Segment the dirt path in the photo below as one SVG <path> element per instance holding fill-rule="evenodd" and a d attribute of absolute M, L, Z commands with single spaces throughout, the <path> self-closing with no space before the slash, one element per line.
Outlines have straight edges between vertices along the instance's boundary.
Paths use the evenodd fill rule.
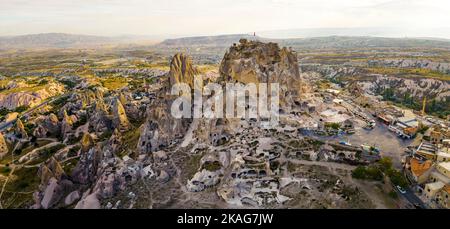
<path fill-rule="evenodd" d="M 307 165 L 314 165 L 321 166 L 329 168 L 346 170 L 351 171 L 355 169 L 357 167 L 351 165 L 339 163 L 330 162 L 318 161 L 310 161 L 295 159 L 288 159 L 288 161 L 294 164 Z"/>
<path fill-rule="evenodd" d="M 1 200 L 2 200 L 2 196 L 5 190 L 7 184 L 11 176 L 14 172 L 16 167 L 13 167 L 6 179 L 4 183 L 0 192 L 0 209 L 3 209 L 3 206 Z"/>
<path fill-rule="evenodd" d="M 383 190 L 376 186 L 377 182 L 363 181 L 356 180 L 352 178 L 350 174 L 346 177 L 345 178 L 345 182 L 352 184 L 357 187 L 364 192 L 375 206 L 375 208 L 380 209 L 388 209 L 397 208 L 395 201 L 391 199 L 390 198 L 386 193 L 383 193 Z"/>

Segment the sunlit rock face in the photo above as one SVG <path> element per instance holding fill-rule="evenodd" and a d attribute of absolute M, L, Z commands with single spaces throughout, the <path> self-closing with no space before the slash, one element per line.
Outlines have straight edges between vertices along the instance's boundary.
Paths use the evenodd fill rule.
<path fill-rule="evenodd" d="M 172 117 L 171 110 L 172 102 L 178 97 L 169 94 L 172 86 L 179 83 L 186 83 L 192 88 L 194 88 L 194 78 L 198 71 L 193 67 L 191 59 L 184 54 L 178 53 L 172 59 L 170 66 L 170 70 L 166 84 L 159 92 L 159 99 L 149 106 L 147 110 L 147 118 L 145 123 L 141 127 L 141 132 L 137 147 L 140 153 L 143 154 L 157 151 L 159 149 L 169 145 L 173 140 L 182 138 L 189 126 L 190 119 L 179 119 Z"/>
<path fill-rule="evenodd" d="M 0 108 L 6 108 L 12 110 L 16 109 L 16 108 L 21 106 L 32 107 L 36 106 L 40 104 L 48 98 L 62 94 L 65 90 L 63 86 L 57 83 L 51 82 L 45 88 L 39 89 L 35 91 L 21 91 L 17 92 L 0 94 Z M 18 85 L 12 88 L 30 87 L 26 83 L 22 85 Z"/>
<path fill-rule="evenodd" d="M 175 118 L 171 115 L 170 108 L 170 103 L 159 102 L 152 105 L 152 109 L 150 109 L 147 117 L 147 121 L 143 124 L 139 141 L 137 146 L 141 154 L 142 153 L 147 153 L 156 151 L 166 146 L 170 145 L 172 141 L 177 139 L 181 139 L 189 126 L 189 119 L 179 119 Z"/>
<path fill-rule="evenodd" d="M 60 125 L 58 118 L 55 114 L 52 113 L 46 116 L 39 116 L 35 121 L 37 126 L 33 132 L 33 136 L 44 138 L 42 137 L 47 137 L 51 135 L 57 135 L 59 134 L 61 130 Z"/>
<path fill-rule="evenodd" d="M 278 44 L 274 43 L 265 43 L 257 41 L 248 41 L 242 38 L 239 44 L 235 44 L 226 52 L 220 66 L 221 82 L 239 82 L 244 84 L 253 83 L 257 84 L 262 83 L 279 83 L 280 89 L 280 106 L 285 106 L 294 100 L 298 98 L 305 89 L 300 76 L 296 53 L 288 48 L 279 48 Z"/>
<path fill-rule="evenodd" d="M 256 41 L 249 41 L 242 39 L 239 44 L 232 46 L 225 55 L 220 66 L 220 77 L 215 82 L 224 85 L 228 83 L 241 83 L 245 84 L 252 83 L 259 85 L 259 83 L 278 83 L 280 90 L 280 105 L 285 109 L 296 101 L 304 89 L 300 75 L 296 54 L 291 49 L 281 48 L 275 43 L 264 43 Z M 147 112 L 147 120 L 141 128 L 141 133 L 138 145 L 139 153 L 147 153 L 156 151 L 171 144 L 174 140 L 183 138 L 192 119 L 177 119 L 171 116 L 170 110 L 172 103 L 177 96 L 170 95 L 170 91 L 173 86 L 180 83 L 184 83 L 195 89 L 196 83 L 195 76 L 202 76 L 192 63 L 192 59 L 184 54 L 178 53 L 171 60 L 167 83 L 159 93 L 159 100 L 150 105 Z M 234 129 L 232 123 L 237 125 L 235 119 L 220 119 L 202 120 L 197 122 L 192 134 L 194 139 L 206 141 L 214 145 L 220 145 L 228 140 Z"/>
<path fill-rule="evenodd" d="M 192 61 L 190 57 L 182 53 L 177 53 L 172 59 L 170 64 L 169 81 L 169 87 L 171 87 L 176 84 L 179 83 L 184 83 L 188 84 L 191 88 L 194 88 L 194 77 L 199 74 L 198 70 L 193 66 Z"/>
<path fill-rule="evenodd" d="M 130 128 L 130 124 L 126 115 L 125 110 L 120 99 L 115 99 L 113 103 L 113 117 L 114 115 L 113 121 L 114 127 L 120 131 L 125 131 L 129 129 Z"/>
<path fill-rule="evenodd" d="M 4 137 L 3 134 L 0 133 L 0 159 L 4 157 L 6 154 L 7 156 L 8 151 L 8 147 Z"/>
<path fill-rule="evenodd" d="M 17 119 L 16 124 L 15 131 L 15 135 L 19 138 L 25 139 L 28 138 L 28 135 L 26 131 L 25 130 L 24 124 L 22 123 L 21 119 Z"/>

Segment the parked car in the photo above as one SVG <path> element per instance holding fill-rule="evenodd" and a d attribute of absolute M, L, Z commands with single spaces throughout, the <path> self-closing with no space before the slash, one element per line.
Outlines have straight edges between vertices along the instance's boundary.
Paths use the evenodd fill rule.
<path fill-rule="evenodd" d="M 406 189 L 405 191 L 401 186 L 397 185 L 396 187 L 400 193 L 405 194 L 406 193 Z"/>

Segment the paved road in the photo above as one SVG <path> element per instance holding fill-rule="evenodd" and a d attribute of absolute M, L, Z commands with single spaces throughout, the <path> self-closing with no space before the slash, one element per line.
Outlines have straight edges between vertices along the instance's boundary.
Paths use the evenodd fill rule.
<path fill-rule="evenodd" d="M 402 195 L 408 200 L 408 201 L 414 205 L 415 204 L 416 204 L 421 207 L 420 208 L 424 209 L 427 208 L 426 204 L 418 197 L 415 195 L 414 191 L 409 188 L 406 189 L 406 193 Z"/>
<path fill-rule="evenodd" d="M 427 207 L 425 203 L 414 193 L 414 191 L 409 188 L 405 188 L 406 193 L 400 193 L 398 189 L 395 187 L 394 186 L 394 190 L 396 190 L 396 192 L 410 202 L 413 206 L 417 208 L 426 209 Z"/>

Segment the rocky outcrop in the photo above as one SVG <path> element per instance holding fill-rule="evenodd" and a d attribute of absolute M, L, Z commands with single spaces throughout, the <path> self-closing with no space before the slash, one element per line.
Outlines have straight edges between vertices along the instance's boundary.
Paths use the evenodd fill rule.
<path fill-rule="evenodd" d="M 102 155 L 97 155 L 98 160 L 94 161 L 86 160 L 82 163 L 86 165 L 79 167 L 89 168 L 93 168 L 96 172 L 94 176 L 92 169 L 89 177 L 94 177 L 92 188 L 82 199 L 77 205 L 83 204 L 91 198 L 91 200 L 100 200 L 113 197 L 118 192 L 125 189 L 127 185 L 133 184 L 143 175 L 145 175 L 145 171 L 143 168 L 143 163 L 140 161 L 135 161 L 127 156 L 126 155 L 122 161 L 116 154 L 121 146 L 121 133 L 116 129 L 113 134 L 101 150 Z"/>
<path fill-rule="evenodd" d="M 165 170 L 161 170 L 158 177 L 156 178 L 157 180 L 158 181 L 162 183 L 165 183 L 169 181 L 170 180 L 170 176 Z"/>
<path fill-rule="evenodd" d="M 326 78 L 334 80 L 340 77 L 347 76 L 355 76 L 362 73 L 362 70 L 355 67 L 335 66 L 326 65 L 314 64 L 303 64 L 299 66 L 303 73 L 304 72 L 317 72 L 322 76 Z"/>
<path fill-rule="evenodd" d="M 106 106 L 103 100 L 96 100 L 94 108 L 90 114 L 89 118 L 89 122 L 92 127 L 93 130 L 98 133 L 101 133 L 111 128 L 112 126 L 112 121 L 108 116 L 108 111 Z"/>
<path fill-rule="evenodd" d="M 130 124 L 126 114 L 125 111 L 125 110 L 121 102 L 118 98 L 116 98 L 113 103 L 113 109 L 112 107 L 113 115 L 113 122 L 114 128 L 115 128 L 122 132 L 125 131 L 126 131 L 130 128 Z"/>
<path fill-rule="evenodd" d="M 16 136 L 17 137 L 21 139 L 25 139 L 28 138 L 28 135 L 22 122 L 21 119 L 17 119 L 14 132 Z"/>
<path fill-rule="evenodd" d="M 171 144 L 174 140 L 182 138 L 188 129 L 191 120 L 186 118 L 178 119 L 172 116 L 171 111 L 171 107 L 174 97 L 167 95 L 168 90 L 170 90 L 171 86 L 177 83 L 185 83 L 189 85 L 193 88 L 194 80 L 194 76 L 199 73 L 192 65 L 190 58 L 183 54 L 176 54 L 171 61 L 171 68 L 168 76 L 169 78 L 166 87 L 164 87 L 158 92 L 159 98 L 150 105 L 147 111 L 147 118 L 145 123 L 141 127 L 141 132 L 137 147 L 139 152 L 142 154 L 154 152 Z"/>
<path fill-rule="evenodd" d="M 265 43 L 257 41 L 248 41 L 241 38 L 240 43 L 231 47 L 224 56 L 220 66 L 220 73 L 222 82 L 239 82 L 244 84 L 253 83 L 258 85 L 260 83 L 279 83 L 280 91 L 280 105 L 281 107 L 293 104 L 293 100 L 296 100 L 305 89 L 300 76 L 296 53 L 288 48 L 279 48 L 278 44 L 274 43 Z"/>
<path fill-rule="evenodd" d="M 100 201 L 99 201 L 97 193 L 93 193 L 89 195 L 88 195 L 77 203 L 75 207 L 75 209 L 99 209 L 101 208 Z"/>
<path fill-rule="evenodd" d="M 186 83 L 192 88 L 194 88 L 194 76 L 199 74 L 198 70 L 193 66 L 191 58 L 186 55 L 182 53 L 177 53 L 172 59 L 171 64 L 170 62 L 169 83 L 169 88 L 173 85 L 179 83 Z"/>
<path fill-rule="evenodd" d="M 59 162 L 52 156 L 46 163 L 41 165 L 38 171 L 38 175 L 40 178 L 41 182 L 39 186 L 39 191 L 34 195 L 35 197 L 36 203 L 35 207 L 47 209 L 57 205 L 64 195 L 68 190 L 72 189 L 73 185 L 71 181 L 67 179 L 66 175 Z"/>
<path fill-rule="evenodd" d="M 40 170 L 39 168 L 38 174 L 41 179 L 41 184 L 45 184 L 49 182 L 50 178 L 55 178 L 56 180 L 60 180 L 65 173 L 59 162 L 53 157 L 51 157 L 45 164 L 41 165 Z"/>
<path fill-rule="evenodd" d="M 71 205 L 80 198 L 80 196 L 79 191 L 76 190 L 68 194 L 64 200 L 64 204 L 67 206 Z"/>
<path fill-rule="evenodd" d="M 33 133 L 34 136 L 43 138 L 52 135 L 56 136 L 60 133 L 61 129 L 59 121 L 56 115 L 52 113 L 47 116 L 41 116 L 36 119 L 35 124 L 36 122 L 36 127 Z"/>
<path fill-rule="evenodd" d="M 89 184 L 95 181 L 97 177 L 97 170 L 102 157 L 102 152 L 95 147 L 91 147 L 88 152 L 82 153 L 82 154 L 79 161 L 75 167 L 72 173 L 72 177 L 73 181 L 79 184 Z"/>
<path fill-rule="evenodd" d="M 450 83 L 446 81 L 443 81 L 435 79 L 413 78 L 408 79 L 404 78 L 389 76 L 376 75 L 372 75 L 370 80 L 361 79 L 357 81 L 358 86 L 363 90 L 371 94 L 378 94 L 383 95 L 389 89 L 396 89 L 391 91 L 395 94 L 395 98 L 401 99 L 405 97 L 405 95 L 416 99 L 416 102 L 420 104 L 422 99 L 426 96 L 428 101 L 434 100 L 442 102 L 450 102 Z"/>
<path fill-rule="evenodd" d="M 84 108 L 88 106 L 90 106 L 96 102 L 96 101 L 103 100 L 103 92 L 102 94 L 101 90 L 98 89 L 94 90 L 96 91 L 88 89 L 90 90 L 86 90 L 82 93 L 78 95 L 78 99 L 77 101 L 81 103 L 81 107 Z"/>
<path fill-rule="evenodd" d="M 114 154 L 118 153 L 118 152 L 122 145 L 122 136 L 118 129 L 115 129 L 112 134 L 107 143 L 103 149 L 104 155 L 104 157 L 113 157 Z"/>
<path fill-rule="evenodd" d="M 404 68 L 419 68 L 442 72 L 442 73 L 446 74 L 450 74 L 450 63 L 439 62 L 431 61 L 433 60 L 419 59 L 383 59 L 379 60 L 369 60 L 368 63 L 369 66 L 393 67 Z"/>
<path fill-rule="evenodd" d="M 45 88 L 34 91 L 29 91 L 19 92 L 0 94 L 0 107 L 6 108 L 12 110 L 16 108 L 21 106 L 32 107 L 38 105 L 48 98 L 62 94 L 64 91 L 64 87 L 61 85 L 53 82 L 48 84 Z"/>
<path fill-rule="evenodd" d="M 147 117 L 147 121 L 143 124 L 141 134 L 138 143 L 137 147 L 140 153 L 147 153 L 156 151 L 164 147 L 169 145 L 173 140 L 182 138 L 187 129 L 189 124 L 189 120 L 185 119 L 177 119 L 173 117 L 170 112 L 170 103 L 166 105 L 165 101 L 159 101 L 154 104 L 149 112 Z"/>
<path fill-rule="evenodd" d="M 90 148 L 94 146 L 94 141 L 90 133 L 84 133 L 80 141 L 81 147 L 81 151 L 83 152 L 87 152 Z"/>
<path fill-rule="evenodd" d="M 209 171 L 205 169 L 201 171 L 196 173 L 192 179 L 188 181 L 187 185 L 187 189 L 192 192 L 198 192 L 202 191 L 207 188 L 211 187 L 219 183 L 220 179 L 219 177 L 220 173 L 217 171 Z"/>
<path fill-rule="evenodd" d="M 8 151 L 8 147 L 4 137 L 2 133 L 0 131 L 0 159 L 2 159 L 6 154 L 7 156 Z"/>
<path fill-rule="evenodd" d="M 5 117 L 4 122 L 10 122 L 18 118 L 19 114 L 18 112 L 10 112 L 12 113 L 8 113 Z"/>
<path fill-rule="evenodd" d="M 68 115 L 66 110 L 64 110 L 63 113 L 63 119 L 61 125 L 61 131 L 65 139 L 67 135 L 68 134 L 72 132 L 73 132 L 73 125 L 75 121 L 74 122 L 74 117 Z"/>

